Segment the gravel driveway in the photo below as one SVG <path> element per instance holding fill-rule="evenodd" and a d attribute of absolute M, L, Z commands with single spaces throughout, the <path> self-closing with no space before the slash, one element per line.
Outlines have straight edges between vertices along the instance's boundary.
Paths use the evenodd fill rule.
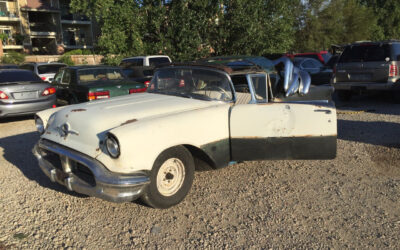
<path fill-rule="evenodd" d="M 104 249 L 159 248 L 247 248 L 251 247 L 274 248 L 374 248 L 400 249 L 400 106 L 389 103 L 383 98 L 361 97 L 338 108 L 338 152 L 336 160 L 324 161 L 263 161 L 242 163 L 219 170 L 196 173 L 193 188 L 182 204 L 166 210 L 156 210 L 137 203 L 116 204 L 70 192 L 63 187 L 50 181 L 40 170 L 31 150 L 38 137 L 31 117 L 0 120 L 0 250 L 17 248 L 52 249 L 57 248 Z"/>

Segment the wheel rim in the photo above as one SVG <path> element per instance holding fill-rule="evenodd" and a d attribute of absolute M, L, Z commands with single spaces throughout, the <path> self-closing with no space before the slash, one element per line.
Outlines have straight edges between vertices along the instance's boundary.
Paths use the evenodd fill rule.
<path fill-rule="evenodd" d="M 171 196 L 177 193 L 182 186 L 185 178 L 185 167 L 183 163 L 180 159 L 176 158 L 170 158 L 163 163 L 158 172 L 157 177 L 157 188 L 161 195 L 166 196 Z"/>

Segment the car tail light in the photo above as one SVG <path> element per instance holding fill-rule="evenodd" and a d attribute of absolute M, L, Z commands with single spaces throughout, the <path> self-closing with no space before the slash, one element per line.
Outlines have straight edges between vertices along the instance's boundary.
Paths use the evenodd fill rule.
<path fill-rule="evenodd" d="M 129 94 L 138 93 L 145 92 L 147 89 L 147 87 L 143 88 L 131 89 L 129 89 Z"/>
<path fill-rule="evenodd" d="M 398 75 L 398 67 L 395 65 L 390 65 L 389 72 L 389 77 L 394 77 Z"/>
<path fill-rule="evenodd" d="M 0 91 L 0 100 L 4 100 L 10 98 L 2 91 Z"/>
<path fill-rule="evenodd" d="M 49 87 L 47 88 L 42 92 L 42 96 L 48 96 L 53 94 L 56 93 L 56 89 L 53 87 Z"/>
<path fill-rule="evenodd" d="M 46 81 L 46 77 L 42 77 L 40 78 L 44 81 Z"/>
<path fill-rule="evenodd" d="M 146 87 L 146 88 L 150 86 L 149 85 L 151 81 L 147 80 L 149 81 L 145 81 L 144 83 Z"/>
<path fill-rule="evenodd" d="M 97 92 L 89 92 L 88 95 L 88 100 L 92 100 L 103 99 L 110 98 L 110 94 L 109 91 L 99 91 Z"/>

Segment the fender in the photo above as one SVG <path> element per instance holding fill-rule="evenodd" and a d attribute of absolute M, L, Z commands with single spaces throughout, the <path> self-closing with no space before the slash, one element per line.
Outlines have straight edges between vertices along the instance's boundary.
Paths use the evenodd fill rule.
<path fill-rule="evenodd" d="M 151 170 L 154 162 L 160 153 L 166 149 L 179 145 L 188 145 L 200 149 L 207 154 L 217 167 L 223 165 L 227 165 L 230 160 L 229 131 L 229 114 L 230 104 L 221 102 L 216 105 L 189 111 L 184 111 L 176 114 L 146 118 L 140 120 L 133 118 L 124 123 L 120 126 L 109 131 L 118 139 L 121 152 L 119 158 L 114 159 L 109 156 L 104 145 L 103 146 L 102 153 L 96 158 L 101 162 L 109 169 L 114 172 L 128 173 L 140 170 Z"/>

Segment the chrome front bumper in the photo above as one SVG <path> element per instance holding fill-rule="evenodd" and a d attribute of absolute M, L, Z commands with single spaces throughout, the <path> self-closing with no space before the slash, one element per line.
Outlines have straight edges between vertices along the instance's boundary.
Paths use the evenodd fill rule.
<path fill-rule="evenodd" d="M 137 172 L 129 175 L 111 172 L 104 167 L 100 162 L 86 155 L 47 140 L 41 139 L 33 149 L 33 153 L 38 160 L 40 168 L 53 182 L 57 182 L 67 187 L 69 191 L 74 191 L 83 194 L 96 197 L 113 202 L 122 202 L 133 201 L 141 196 L 146 186 L 150 183 L 149 176 L 144 172 Z M 92 183 L 82 179 L 78 171 L 81 167 L 91 172 L 94 182 Z M 56 161 L 47 159 L 49 154 L 56 156 Z M 58 160 L 60 164 L 57 165 Z"/>

